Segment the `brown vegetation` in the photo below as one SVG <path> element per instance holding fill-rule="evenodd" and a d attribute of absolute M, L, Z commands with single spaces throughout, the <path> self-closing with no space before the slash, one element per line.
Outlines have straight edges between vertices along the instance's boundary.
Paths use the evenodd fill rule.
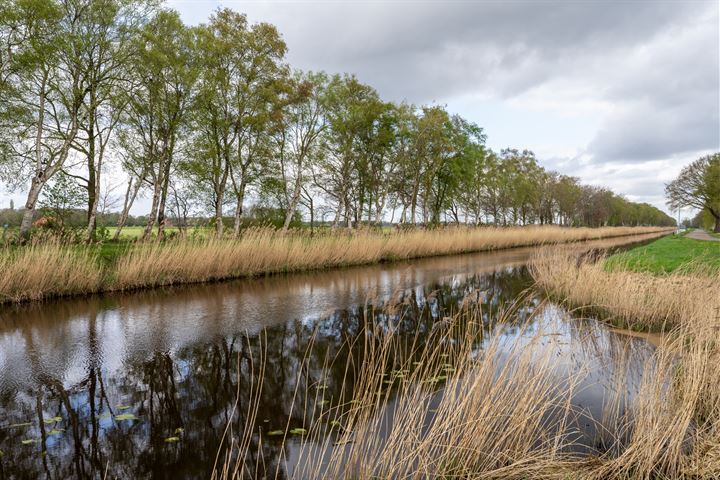
<path fill-rule="evenodd" d="M 656 227 L 562 228 L 554 226 L 500 228 L 456 228 L 425 231 L 417 230 L 387 234 L 364 232 L 345 235 L 333 234 L 309 237 L 300 233 L 285 235 L 269 229 L 249 230 L 240 240 L 225 240 L 179 241 L 136 248 L 118 262 L 115 288 L 121 289 L 204 281 L 279 272 L 288 272 L 375 263 L 379 262 L 525 246 L 543 245 L 666 231 Z"/>
<path fill-rule="evenodd" d="M 549 296 L 566 301 L 573 305 L 594 311 L 617 326 L 642 331 L 666 331 L 679 324 L 712 317 L 714 308 L 720 308 L 719 281 L 717 276 L 697 265 L 684 268 L 671 275 L 657 276 L 618 269 L 608 270 L 602 262 L 596 262 L 589 259 L 578 261 L 576 252 L 548 251 L 537 256 L 531 264 L 531 272 L 536 282 Z"/>
<path fill-rule="evenodd" d="M 667 229 L 652 227 L 563 228 L 552 226 L 489 228 L 456 228 L 425 231 L 418 230 L 385 234 L 367 232 L 310 236 L 300 232 L 286 234 L 270 229 L 249 230 L 238 240 L 181 239 L 158 243 L 138 243 L 112 263 L 103 267 L 87 249 L 62 245 L 56 241 L 47 245 L 13 248 L 0 252 L 0 265 L 3 276 L 0 280 L 0 303 L 36 300 L 58 296 L 208 281 L 274 273 L 319 269 L 439 255 L 535 245 L 541 245 L 662 232 Z"/>
<path fill-rule="evenodd" d="M 0 254 L 0 303 L 39 300 L 49 297 L 78 294 L 98 291 L 102 284 L 103 274 L 96 257 L 87 250 L 53 244 L 35 245 L 6 251 Z"/>
<path fill-rule="evenodd" d="M 586 453 L 579 453 L 575 419 L 581 414 L 571 401 L 584 377 L 582 370 L 564 376 L 547 344 L 555 337 L 529 319 L 525 342 L 502 346 L 498 337 L 484 341 L 480 307 L 469 305 L 459 315 L 439 321 L 430 339 L 423 342 L 401 341 L 394 329 L 366 321 L 364 356 L 349 368 L 356 369 L 353 398 L 334 399 L 326 408 L 323 391 L 298 380 L 295 401 L 308 409 L 306 424 L 289 457 L 266 477 L 311 478 L 436 478 L 711 479 L 720 475 L 720 345 L 720 304 L 715 285 L 702 275 L 681 279 L 678 275 L 664 279 L 604 272 L 600 266 L 579 262 L 576 257 L 562 254 L 542 257 L 533 269 L 546 289 L 567 294 L 570 283 L 580 287 L 584 293 L 573 301 L 598 306 L 629 323 L 636 315 L 648 324 L 663 325 L 668 332 L 642 370 L 638 395 L 627 394 L 627 352 L 615 355 L 619 366 L 613 394 L 605 400 L 602 419 L 594 419 L 600 427 L 604 448 L 585 443 Z M 231 442 L 214 478 L 235 479 L 252 477 L 257 471 L 264 442 L 261 432 L 259 443 L 249 449 L 248 442 Z M 289 439 L 292 425 L 283 434 Z M 516 319 L 510 312 L 505 321 Z M 542 316 L 542 306 L 534 311 Z"/>
<path fill-rule="evenodd" d="M 477 313 L 465 313 L 445 322 L 433 341 L 419 346 L 400 343 L 391 330 L 372 329 L 355 388 L 356 396 L 326 408 L 322 390 L 307 387 L 296 391 L 296 404 L 306 406 L 308 414 L 292 458 L 286 458 L 267 478 L 473 478 L 566 478 L 589 479 L 715 478 L 720 469 L 720 394 L 718 390 L 717 347 L 710 342 L 681 335 L 659 348 L 644 369 L 640 393 L 630 402 L 624 392 L 623 374 L 618 377 L 616 394 L 606 400 L 606 417 L 597 419 L 608 449 L 604 451 L 577 442 L 574 420 L 581 412 L 571 403 L 583 374 L 579 372 L 559 381 L 553 351 L 539 346 L 553 337 L 552 333 L 540 330 L 530 333 L 529 348 L 518 344 L 501 355 L 497 338 L 477 352 L 481 335 Z M 249 448 L 252 425 L 246 425 L 238 441 L 232 442 L 215 477 L 226 479 L 252 478 L 256 471 L 266 437 Z M 398 351 L 414 350 L 415 355 L 400 364 Z M 289 424 L 283 433 L 286 440 L 297 427 Z M 580 446 L 591 449 L 589 454 L 577 453 Z M 613 408 L 623 403 L 628 409 Z"/>

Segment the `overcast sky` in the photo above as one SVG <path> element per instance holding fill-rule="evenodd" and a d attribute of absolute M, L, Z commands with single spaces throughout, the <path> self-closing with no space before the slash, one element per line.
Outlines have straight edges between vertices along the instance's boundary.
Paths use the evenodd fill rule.
<path fill-rule="evenodd" d="M 187 24 L 204 23 L 213 10 L 223 5 L 247 14 L 251 22 L 275 23 L 289 47 L 288 62 L 295 68 L 354 74 L 389 100 L 441 104 L 484 127 L 493 150 L 509 147 L 533 149 L 544 167 L 580 177 L 586 183 L 606 186 L 634 201 L 647 201 L 665 210 L 664 183 L 672 179 L 684 165 L 701 155 L 720 150 L 720 1 L 697 1 L 531 1 L 314 1 L 168 0 L 167 5 L 179 11 Z"/>
<path fill-rule="evenodd" d="M 180 11 L 186 23 L 201 23 L 220 5 L 246 13 L 252 22 L 266 21 L 277 25 L 287 42 L 289 63 L 296 68 L 354 73 L 388 100 L 443 104 L 485 128 L 491 148 L 511 147 L 533 149 L 545 167 L 581 177 L 587 183 L 607 186 L 631 199 L 665 208 L 663 186 L 688 162 L 707 152 L 720 150 L 720 36 L 719 1 L 707 1 L 423 1 L 309 1 L 171 0 L 168 5 Z"/>

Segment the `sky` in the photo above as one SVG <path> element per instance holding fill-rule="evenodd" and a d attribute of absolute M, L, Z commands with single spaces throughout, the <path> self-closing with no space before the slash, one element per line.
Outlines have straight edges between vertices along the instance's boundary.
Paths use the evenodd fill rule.
<path fill-rule="evenodd" d="M 228 7 L 247 14 L 251 23 L 268 22 L 277 26 L 288 46 L 287 61 L 293 68 L 355 74 L 359 80 L 376 88 L 384 99 L 419 104 L 440 104 L 485 128 L 489 146 L 497 150 L 508 147 L 533 149 L 543 167 L 580 178 L 585 183 L 607 187 L 633 201 L 647 202 L 665 210 L 664 184 L 673 179 L 681 168 L 698 157 L 720 149 L 720 1 L 567 0 L 483 1 L 458 0 L 318 1 L 168 0 L 166 5 L 179 11 L 186 24 L 204 23 L 217 7 Z"/>

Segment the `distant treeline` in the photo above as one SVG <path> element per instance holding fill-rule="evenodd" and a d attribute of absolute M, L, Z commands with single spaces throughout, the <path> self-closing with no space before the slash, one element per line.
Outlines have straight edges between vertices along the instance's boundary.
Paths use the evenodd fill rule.
<path fill-rule="evenodd" d="M 300 211 L 311 224 L 319 218 L 339 228 L 386 222 L 431 225 L 445 223 L 600 225 L 672 225 L 674 220 L 650 205 L 632 203 L 603 188 L 581 185 L 578 179 L 542 169 L 532 151 L 511 149 L 495 152 L 486 147 L 483 128 L 437 105 L 421 106 L 388 102 L 354 76 L 295 71 L 285 62 L 286 46 L 275 26 L 266 23 L 250 24 L 245 16 L 228 9 L 217 10 L 205 25 L 185 26 L 177 13 L 148 0 L 11 0 L 0 3 L 0 173 L 6 184 L 29 192 L 20 223 L 21 235 L 29 234 L 39 207 L 58 213 L 83 208 L 88 238 L 94 239 L 100 216 L 119 209 L 116 224 L 121 227 L 133 221 L 128 212 L 143 193 L 152 199 L 150 211 L 144 220 L 146 236 L 157 226 L 161 233 L 171 216 L 181 225 L 193 217 L 212 218 L 217 235 L 223 235 L 225 216 L 231 215 L 234 234 L 242 228 L 246 203 L 282 212 L 282 228 L 288 228 Z M 114 203 L 106 173 L 114 162 L 129 178 Z"/>

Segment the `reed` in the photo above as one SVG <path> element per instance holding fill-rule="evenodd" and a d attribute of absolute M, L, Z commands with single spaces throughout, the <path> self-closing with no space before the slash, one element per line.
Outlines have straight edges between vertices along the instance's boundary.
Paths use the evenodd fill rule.
<path fill-rule="evenodd" d="M 558 251 L 540 254 L 532 264 L 531 271 L 540 287 L 556 298 L 563 298 L 572 305 L 589 307 L 610 322 L 645 330 L 656 330 L 665 332 L 652 363 L 647 366 L 640 392 L 633 406 L 618 423 L 624 423 L 631 436 L 626 446 L 617 454 L 605 459 L 588 476 L 592 478 L 720 478 L 720 343 L 720 277 L 699 265 L 695 270 L 687 268 L 668 276 L 657 276 L 614 269 L 608 272 L 602 261 L 578 260 L 577 255 Z"/>
<path fill-rule="evenodd" d="M 539 287 L 548 295 L 596 313 L 617 326 L 642 331 L 666 331 L 679 324 L 712 317 L 714 309 L 720 308 L 720 296 L 718 292 L 718 277 L 699 265 L 696 270 L 683 269 L 670 275 L 658 276 L 624 270 L 616 267 L 611 272 L 605 266 L 603 261 L 595 261 L 590 258 L 579 259 L 576 251 L 553 251 L 545 250 L 535 257 L 530 266 L 531 273 Z"/>
<path fill-rule="evenodd" d="M 0 303 L 40 300 L 48 297 L 97 292 L 101 287 L 103 280 L 103 271 L 99 266 L 96 256 L 84 247 L 80 249 L 51 243 L 42 245 L 32 245 L 7 251 L 0 255 Z"/>
<path fill-rule="evenodd" d="M 383 234 L 368 231 L 333 233 L 311 236 L 301 231 L 286 234 L 270 229 L 250 229 L 238 239 L 180 239 L 157 243 L 140 243 L 133 245 L 113 262 L 100 263 L 96 254 L 87 248 L 52 242 L 45 244 L 3 249 L 0 253 L 0 303 L 38 300 L 58 296 L 209 281 L 284 272 L 303 271 L 415 258 L 525 246 L 545 245 L 633 235 L 666 233 L 668 229 L 611 227 L 605 228 L 562 228 L 553 226 L 498 228 L 490 227 L 403 231 Z"/>
<path fill-rule="evenodd" d="M 144 245 L 121 257 L 116 266 L 112 288 L 126 289 L 183 283 L 189 283 L 273 273 L 312 270 L 389 261 L 526 246 L 544 245 L 641 234 L 667 232 L 667 229 L 610 227 L 597 229 L 583 228 L 562 228 L 554 226 L 499 228 L 451 228 L 427 231 L 421 230 L 383 234 L 364 231 L 351 234 L 334 234 L 311 236 L 301 233 L 282 234 L 270 229 L 249 230 L 238 240 L 184 240 L 159 244 Z"/>
<path fill-rule="evenodd" d="M 547 338 L 542 331 L 533 332 L 535 348 L 517 346 L 507 351 L 498 338 L 484 344 L 480 310 L 472 308 L 440 322 L 429 338 L 401 339 L 396 329 L 366 319 L 362 362 L 357 367 L 352 398 L 339 398 L 331 407 L 319 408 L 325 398 L 302 380 L 297 380 L 295 397 L 298 404 L 310 407 L 306 426 L 307 434 L 300 438 L 297 456 L 286 458 L 272 471 L 260 473 L 260 477 L 304 479 L 319 478 L 355 479 L 360 478 L 559 478 L 571 474 L 573 465 L 585 462 L 570 451 L 575 441 L 570 421 L 575 414 L 570 402 L 581 375 L 558 381 L 552 352 L 539 347 L 539 341 Z M 255 478 L 264 446 L 261 439 L 250 449 L 242 449 L 240 441 L 228 442 L 224 463 L 217 469 L 213 479 Z M 287 426 L 284 440 L 291 438 Z M 250 404 L 248 418 L 256 407 Z"/>
<path fill-rule="evenodd" d="M 292 454 L 270 471 L 262 472 L 264 478 L 441 478 L 714 479 L 720 472 L 720 308 L 716 279 L 704 275 L 660 278 L 638 274 L 626 278 L 622 272 L 607 272 L 602 265 L 579 259 L 577 252 L 543 253 L 532 266 L 541 288 L 567 296 L 572 285 L 583 291 L 571 303 L 600 306 L 608 314 L 634 325 L 636 315 L 645 327 L 660 326 L 666 331 L 655 352 L 642 368 L 638 393 L 627 394 L 629 351 L 614 352 L 617 375 L 612 393 L 604 401 L 602 418 L 596 420 L 601 437 L 586 445 L 579 439 L 576 420 L 581 413 L 572 402 L 586 376 L 582 369 L 568 373 L 557 361 L 553 350 L 545 347 L 554 336 L 535 320 L 551 312 L 540 306 L 519 327 L 526 340 L 507 346 L 496 336 L 487 337 L 479 306 L 470 305 L 457 314 L 437 322 L 429 338 L 401 339 L 392 323 L 365 319 L 362 354 L 349 369 L 353 369 L 352 398 L 337 398 L 331 407 L 323 407 L 323 395 L 298 379 L 296 390 L 297 404 L 307 409 L 306 435 L 297 440 Z M 263 446 L 262 434 L 253 448 L 240 448 L 241 442 L 231 442 L 214 479 L 254 478 Z M 497 320 L 517 324 L 518 315 L 511 310 Z M 288 424 L 284 440 L 290 439 Z"/>

